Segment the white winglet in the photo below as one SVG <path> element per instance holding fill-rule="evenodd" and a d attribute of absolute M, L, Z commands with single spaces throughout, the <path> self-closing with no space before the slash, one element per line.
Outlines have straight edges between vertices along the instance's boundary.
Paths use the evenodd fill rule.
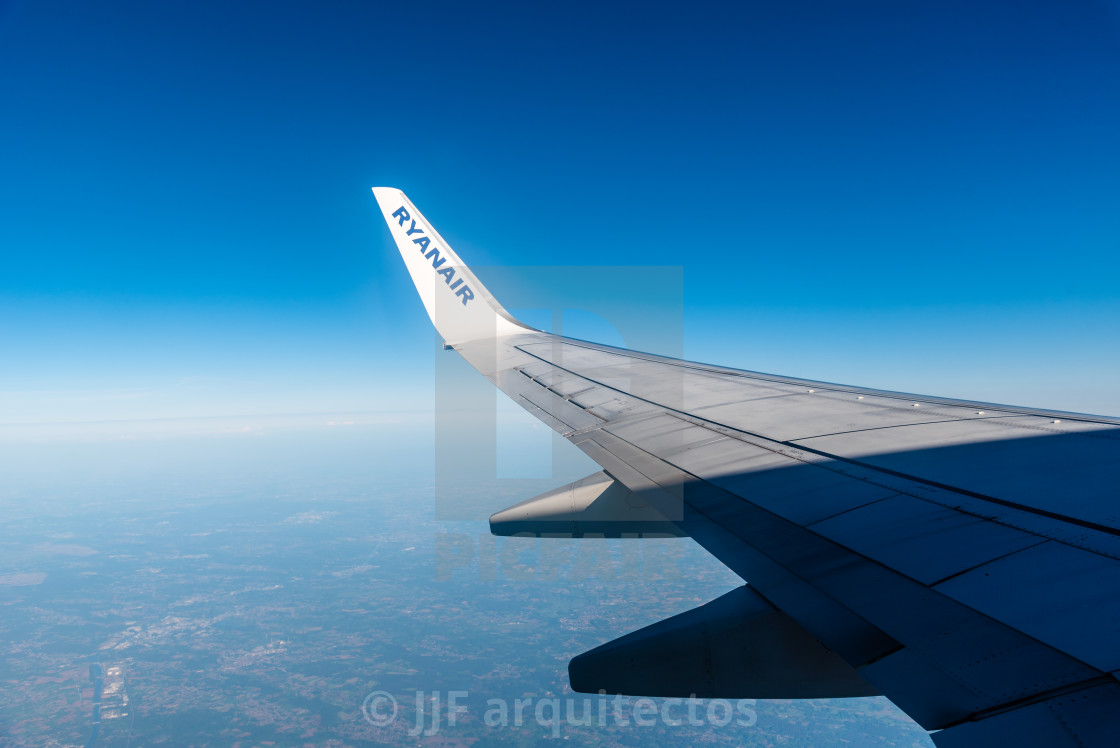
<path fill-rule="evenodd" d="M 394 188 L 374 187 L 373 192 L 428 314 L 446 344 L 453 345 L 475 340 L 533 331 L 513 318 L 482 285 L 446 242 L 400 190 Z"/>

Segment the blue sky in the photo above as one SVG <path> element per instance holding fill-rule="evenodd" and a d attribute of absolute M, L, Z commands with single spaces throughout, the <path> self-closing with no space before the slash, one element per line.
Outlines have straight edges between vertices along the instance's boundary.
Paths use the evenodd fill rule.
<path fill-rule="evenodd" d="M 26 423 L 282 415 L 420 413 L 430 410 L 435 338 L 368 191 L 375 184 L 402 187 L 471 265 L 524 267 L 525 284 L 549 285 L 539 266 L 668 266 L 682 268 L 684 354 L 692 359 L 831 381 L 1062 409 L 1120 414 L 1120 54 L 1120 6 L 1102 2 L 756 2 L 704 4 L 222 3 L 30 2 L 0 3 L 0 426 L 9 439 L 22 437 Z M 565 307 L 601 293 L 649 306 L 641 284 L 596 285 L 593 274 Z M 573 312 L 566 332 L 592 338 L 604 328 Z"/>

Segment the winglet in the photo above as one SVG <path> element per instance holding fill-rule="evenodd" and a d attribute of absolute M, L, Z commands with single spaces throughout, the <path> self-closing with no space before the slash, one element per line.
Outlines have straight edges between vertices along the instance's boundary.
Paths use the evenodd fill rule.
<path fill-rule="evenodd" d="M 437 331 L 449 346 L 476 340 L 533 331 L 512 317 L 482 285 L 477 278 L 402 192 L 394 188 L 374 187 L 373 192 L 423 303 Z"/>

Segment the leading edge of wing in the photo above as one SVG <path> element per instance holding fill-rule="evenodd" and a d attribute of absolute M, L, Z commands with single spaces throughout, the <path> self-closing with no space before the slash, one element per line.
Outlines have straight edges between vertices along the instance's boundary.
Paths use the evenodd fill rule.
<path fill-rule="evenodd" d="M 862 387 L 753 371 L 691 361 L 545 333 L 516 320 L 486 288 L 400 189 L 376 186 L 372 191 L 433 325 L 449 347 L 525 333 L 545 334 L 567 343 L 696 371 L 799 385 L 823 391 L 832 390 L 851 394 L 884 397 L 933 405 L 955 406 L 1120 425 L 1120 417 L 1115 417 L 1009 405 Z"/>

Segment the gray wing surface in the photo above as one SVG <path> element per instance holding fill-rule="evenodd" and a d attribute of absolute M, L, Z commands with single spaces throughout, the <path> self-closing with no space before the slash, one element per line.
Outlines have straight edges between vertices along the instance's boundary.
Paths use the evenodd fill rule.
<path fill-rule="evenodd" d="M 631 506 L 637 496 L 664 522 L 694 539 L 749 584 L 698 609 L 625 636 L 572 660 L 572 688 L 636 694 L 774 698 L 884 694 L 932 734 L 938 746 L 978 746 L 998 743 L 1057 746 L 1113 746 L 1120 723 L 1120 420 L 864 389 L 697 364 L 532 331 L 511 318 L 471 275 L 496 321 L 482 321 L 482 331 L 449 326 L 439 312 L 443 278 L 436 281 L 433 321 L 459 354 L 502 391 L 601 465 L 605 473 L 494 516 L 496 533 L 512 517 L 516 530 L 562 518 L 579 532 L 581 514 L 599 513 L 587 527 L 599 533 L 609 501 Z M 406 263 L 414 241 L 393 212 L 408 201 L 398 191 L 374 190 Z M 617 519 L 624 535 L 629 516 L 622 512 Z"/>

